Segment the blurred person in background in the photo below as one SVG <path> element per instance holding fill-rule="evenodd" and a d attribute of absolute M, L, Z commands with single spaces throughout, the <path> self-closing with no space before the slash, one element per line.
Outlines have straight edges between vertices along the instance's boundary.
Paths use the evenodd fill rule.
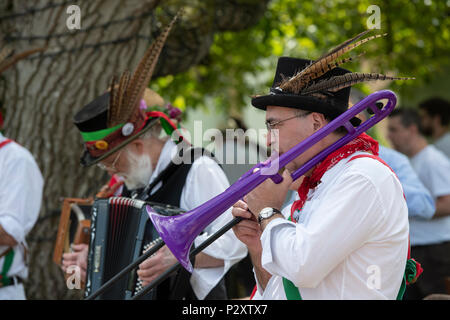
<path fill-rule="evenodd" d="M 421 299 L 430 294 L 437 293 L 445 293 L 445 277 L 450 276 L 450 162 L 443 152 L 428 143 L 422 132 L 420 117 L 416 110 L 401 108 L 393 111 L 388 118 L 388 137 L 394 148 L 409 157 L 412 165 L 423 184 L 430 192 L 435 202 L 436 209 L 433 215 L 428 219 L 417 217 L 410 218 L 410 237 L 412 255 L 422 264 L 424 272 L 420 281 L 408 287 L 404 299 Z"/>
<path fill-rule="evenodd" d="M 23 283 L 28 277 L 26 236 L 36 223 L 40 211 L 43 189 L 43 178 L 39 168 L 32 155 L 28 150 L 12 140 L 5 137 L 0 133 L 0 300 L 22 300 L 26 299 Z"/>
<path fill-rule="evenodd" d="M 23 283 L 28 278 L 27 253 L 27 245 L 25 239 L 37 220 L 40 210 L 43 191 L 43 178 L 39 168 L 33 156 L 28 150 L 12 140 L 3 136 L 4 115 L 2 106 L 0 104 L 0 300 L 22 300 L 26 299 Z M 0 49 L 0 74 L 20 60 L 37 52 L 43 51 L 43 48 L 32 49 L 21 53 L 10 54 L 14 51 L 10 47 L 5 46 Z"/>
<path fill-rule="evenodd" d="M 426 136 L 431 138 L 435 147 L 445 153 L 450 159 L 450 134 L 449 130 L 450 118 L 450 103 L 444 99 L 435 97 L 426 100 L 420 103 L 419 106 L 422 128 L 425 135 Z"/>

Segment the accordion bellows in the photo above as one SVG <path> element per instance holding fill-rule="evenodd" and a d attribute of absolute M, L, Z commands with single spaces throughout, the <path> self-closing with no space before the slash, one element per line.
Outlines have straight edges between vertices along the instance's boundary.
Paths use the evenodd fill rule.
<path fill-rule="evenodd" d="M 146 250 L 152 247 L 159 237 L 148 216 L 145 205 L 151 205 L 154 210 L 163 215 L 176 215 L 185 211 L 172 206 L 121 197 L 114 197 L 107 199 L 99 199 L 95 201 L 92 208 L 90 245 L 88 257 L 88 264 L 85 296 L 86 297 L 98 290 L 102 285 L 139 257 Z M 103 300 L 117 300 L 130 299 L 143 287 L 136 274 L 137 270 L 133 270 L 129 275 L 125 276 L 114 284 L 104 293 L 97 298 Z M 155 299 L 157 287 L 146 294 L 145 299 Z"/>

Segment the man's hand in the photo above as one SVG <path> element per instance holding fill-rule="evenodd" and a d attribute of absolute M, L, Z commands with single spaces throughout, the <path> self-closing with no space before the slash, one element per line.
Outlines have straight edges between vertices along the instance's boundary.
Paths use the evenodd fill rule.
<path fill-rule="evenodd" d="M 285 169 L 282 174 L 283 180 L 280 184 L 275 184 L 271 179 L 267 179 L 256 188 L 245 196 L 244 199 L 245 203 L 247 204 L 250 211 L 257 218 L 261 210 L 266 207 L 271 207 L 280 210 L 286 198 L 287 193 L 291 184 L 293 182 L 289 172 Z"/>
<path fill-rule="evenodd" d="M 177 260 L 167 246 L 163 246 L 162 248 L 157 251 L 154 255 L 148 258 L 143 262 L 139 266 L 137 273 L 139 278 L 143 281 L 143 287 L 149 284 L 170 267 L 176 263 L 177 263 Z"/>
<path fill-rule="evenodd" d="M 17 241 L 3 229 L 3 228 L 0 224 L 0 245 L 8 246 L 10 247 L 14 247 L 16 244 L 17 246 Z"/>
<path fill-rule="evenodd" d="M 261 230 L 256 218 L 248 209 L 247 204 L 243 201 L 239 201 L 233 205 L 232 212 L 233 217 L 243 217 L 244 219 L 239 223 L 232 228 L 237 238 L 247 246 L 249 251 L 254 254 L 260 254 L 262 250 L 260 239 L 261 234 Z"/>
<path fill-rule="evenodd" d="M 62 266 L 62 270 L 66 273 L 68 267 L 74 265 L 80 267 L 81 273 L 81 279 L 86 279 L 87 262 L 88 256 L 88 250 L 89 246 L 86 244 L 72 244 L 73 253 L 67 253 L 63 254 Z"/>
<path fill-rule="evenodd" d="M 443 195 L 445 196 L 441 196 L 436 199 L 436 211 L 433 217 L 434 218 L 439 218 L 447 216 L 450 216 L 450 195 Z"/>
<path fill-rule="evenodd" d="M 262 232 L 256 218 L 252 213 L 248 211 L 248 205 L 243 201 L 239 201 L 233 206 L 232 213 L 233 217 L 241 217 L 246 218 L 232 228 L 237 238 L 247 246 L 258 282 L 263 289 L 265 288 L 271 276 L 261 265 L 261 261 L 262 247 L 260 239 Z"/>

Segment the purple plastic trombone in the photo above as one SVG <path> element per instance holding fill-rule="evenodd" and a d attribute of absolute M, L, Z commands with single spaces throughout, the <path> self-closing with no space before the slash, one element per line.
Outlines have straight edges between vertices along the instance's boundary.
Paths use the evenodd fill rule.
<path fill-rule="evenodd" d="M 156 213 L 150 206 L 145 207 L 154 226 L 165 243 L 184 268 L 191 272 L 193 268 L 189 258 L 190 254 L 190 248 L 194 240 L 201 231 L 230 207 L 268 178 L 272 179 L 276 183 L 280 183 L 282 178 L 278 171 L 282 168 L 339 127 L 344 126 L 349 133 L 319 153 L 290 175 L 294 181 L 306 173 L 329 154 L 352 140 L 386 117 L 395 107 L 397 100 L 396 95 L 390 90 L 381 90 L 366 97 L 321 129 L 280 156 L 274 159 L 269 159 L 256 165 L 242 176 L 232 185 L 222 193 L 194 209 L 178 216 L 163 216 Z M 355 128 L 349 121 L 368 107 L 375 114 Z M 378 101 L 388 99 L 387 103 L 380 109 L 376 104 Z"/>

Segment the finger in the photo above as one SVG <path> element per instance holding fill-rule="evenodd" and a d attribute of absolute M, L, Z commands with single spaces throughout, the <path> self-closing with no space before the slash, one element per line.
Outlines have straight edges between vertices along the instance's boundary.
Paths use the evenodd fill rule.
<path fill-rule="evenodd" d="M 77 258 L 79 254 L 77 253 L 66 253 L 64 254 L 63 255 L 63 259 L 66 260 L 71 260 L 76 261 Z"/>
<path fill-rule="evenodd" d="M 258 223 L 250 220 L 244 220 L 234 227 L 241 229 L 239 228 L 244 228 L 253 230 L 258 231 L 260 230 L 260 227 Z"/>
<path fill-rule="evenodd" d="M 73 250 L 77 252 L 82 251 L 89 245 L 85 244 L 72 244 L 72 246 L 71 246 Z"/>
<path fill-rule="evenodd" d="M 62 265 L 67 267 L 71 265 L 75 264 L 76 261 L 74 260 L 63 259 L 62 261 Z"/>
<path fill-rule="evenodd" d="M 242 217 L 246 219 L 251 219 L 253 215 L 252 214 L 250 211 L 242 209 L 243 208 L 240 208 L 236 207 L 232 209 L 232 215 L 235 217 Z"/>
<path fill-rule="evenodd" d="M 241 200 L 240 200 L 234 204 L 233 207 L 242 208 L 240 209 L 248 210 L 248 206 L 247 203 Z"/>
<path fill-rule="evenodd" d="M 140 279 L 143 281 L 142 284 L 144 287 L 148 285 L 155 280 L 158 276 L 156 275 L 154 276 L 152 276 L 145 279 Z"/>
<path fill-rule="evenodd" d="M 83 259 L 79 262 L 79 267 L 83 269 L 87 269 L 87 261 Z"/>
<path fill-rule="evenodd" d="M 161 253 L 158 251 L 155 255 L 150 257 L 145 260 L 140 264 L 139 265 L 139 269 L 148 269 L 153 267 L 157 265 L 161 262 L 160 259 Z"/>
<path fill-rule="evenodd" d="M 290 190 L 297 191 L 301 185 L 304 179 L 304 176 L 302 176 L 293 181 L 289 187 Z"/>
<path fill-rule="evenodd" d="M 63 255 L 62 262 L 62 263 L 66 263 L 70 261 L 75 261 L 76 259 L 71 258 L 73 257 L 68 257 Z"/>
<path fill-rule="evenodd" d="M 258 236 L 261 234 L 261 230 L 252 226 L 237 226 L 233 228 L 233 232 L 235 232 L 236 236 L 240 237 L 243 236 L 250 236 L 255 237 L 253 236 Z"/>
<path fill-rule="evenodd" d="M 260 233 L 253 230 L 247 229 L 242 229 L 235 233 L 237 238 L 240 239 L 250 238 L 253 239 L 258 238 L 260 237 Z"/>
<path fill-rule="evenodd" d="M 142 280 L 149 280 L 149 278 L 154 277 L 161 273 L 161 270 L 156 266 L 154 267 L 153 267 L 145 269 L 139 269 L 137 272 L 138 277 Z"/>
<path fill-rule="evenodd" d="M 288 185 L 292 184 L 293 180 L 292 179 L 291 172 L 287 169 L 285 169 L 282 174 L 283 179 L 283 183 L 288 184 Z"/>

